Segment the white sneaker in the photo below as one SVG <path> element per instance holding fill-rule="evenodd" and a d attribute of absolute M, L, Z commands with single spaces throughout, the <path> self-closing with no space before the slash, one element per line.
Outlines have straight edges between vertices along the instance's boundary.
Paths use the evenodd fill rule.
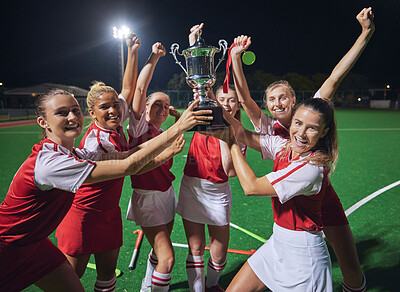
<path fill-rule="evenodd" d="M 146 285 L 145 280 L 147 279 L 143 278 L 142 281 L 141 289 L 140 292 L 150 292 L 151 290 L 151 285 L 149 286 Z"/>

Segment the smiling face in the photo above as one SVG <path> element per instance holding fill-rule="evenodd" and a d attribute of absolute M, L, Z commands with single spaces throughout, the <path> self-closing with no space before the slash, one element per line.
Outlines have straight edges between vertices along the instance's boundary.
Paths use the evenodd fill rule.
<path fill-rule="evenodd" d="M 217 91 L 217 95 L 216 97 L 218 101 L 227 112 L 232 116 L 234 116 L 239 109 L 240 108 L 238 99 L 236 93 L 230 88 L 229 87 L 228 93 L 223 93 L 223 90 L 219 90 Z"/>
<path fill-rule="evenodd" d="M 304 154 L 312 150 L 316 146 L 317 142 L 327 134 L 329 128 L 325 128 L 325 123 L 323 117 L 317 112 L 311 109 L 302 106 L 297 109 L 292 119 L 292 122 L 290 128 L 290 136 L 292 148 L 292 156 L 293 158 L 300 154 Z"/>
<path fill-rule="evenodd" d="M 115 130 L 120 123 L 121 119 L 122 111 L 120 102 L 118 98 L 114 92 L 104 92 L 99 96 L 97 97 L 92 108 L 88 109 L 91 116 L 96 122 L 99 127 L 109 130 Z"/>
<path fill-rule="evenodd" d="M 53 96 L 44 102 L 45 114 L 37 118 L 37 121 L 40 126 L 46 130 L 46 136 L 58 144 L 63 146 L 71 150 L 75 139 L 80 136 L 83 126 L 83 116 L 79 105 L 76 99 L 69 95 L 58 94 Z"/>
<path fill-rule="evenodd" d="M 283 125 L 288 128 L 292 117 L 293 110 L 296 100 L 295 96 L 293 96 L 288 87 L 279 85 L 274 87 L 267 91 L 266 96 L 266 101 L 267 107 L 271 114 Z"/>
<path fill-rule="evenodd" d="M 146 106 L 146 117 L 147 121 L 151 123 L 153 125 L 158 128 L 160 128 L 162 123 L 168 118 L 169 112 L 170 101 L 169 97 L 165 94 L 161 92 L 157 92 L 155 93 L 154 93 L 150 96 Z"/>

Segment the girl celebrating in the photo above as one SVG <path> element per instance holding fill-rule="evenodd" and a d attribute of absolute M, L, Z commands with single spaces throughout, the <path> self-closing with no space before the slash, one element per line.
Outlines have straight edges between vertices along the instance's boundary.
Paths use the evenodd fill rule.
<path fill-rule="evenodd" d="M 97 276 L 94 291 L 114 291 L 116 284 L 116 278 L 115 271 L 120 247 L 122 246 L 122 226 L 121 211 L 119 205 L 124 178 L 122 177 L 117 179 L 91 184 L 83 184 L 76 194 L 71 208 L 57 229 L 56 235 L 58 247 L 66 256 L 80 278 L 84 275 L 91 254 L 95 255 Z M 87 103 L 90 114 L 94 121 L 90 126 L 80 144 L 80 148 L 85 148 L 93 152 L 104 153 L 122 152 L 128 150 L 128 146 L 122 126 L 128 115 L 128 107 L 127 102 L 131 101 L 137 77 L 137 66 L 138 50 L 140 46 L 140 39 L 132 33 L 127 39 L 128 53 L 127 63 L 123 81 L 122 93 L 118 96 L 114 89 L 100 82 L 95 83 L 91 88 L 87 97 Z"/>
<path fill-rule="evenodd" d="M 188 108 L 177 122 L 164 133 L 128 152 L 119 152 L 108 154 L 93 153 L 85 149 L 78 149 L 73 147 L 75 140 L 82 133 L 83 117 L 78 102 L 70 93 L 59 89 L 54 89 L 40 96 L 37 102 L 37 122 L 43 128 L 44 140 L 32 147 L 32 153 L 22 165 L 14 177 L 4 201 L 0 206 L 0 291 L 19 291 L 33 284 L 46 291 L 84 291 L 75 271 L 60 250 L 54 246 L 47 237 L 53 232 L 71 207 L 76 192 L 83 183 L 93 183 L 117 178 L 136 173 L 185 131 L 198 124 L 206 124 L 210 117 L 200 116 L 211 112 L 207 111 L 192 112 L 193 108 L 198 102 Z"/>
<path fill-rule="evenodd" d="M 279 135 L 285 138 L 289 137 L 289 133 L 288 129 L 291 122 L 294 107 L 296 100 L 294 91 L 288 82 L 283 80 L 272 83 L 266 90 L 266 102 L 268 109 L 273 117 L 266 116 L 251 98 L 243 72 L 240 58 L 240 54 L 251 45 L 251 40 L 246 36 L 240 36 L 235 39 L 236 46 L 231 50 L 232 58 L 233 74 L 240 101 L 242 105 L 258 132 Z M 322 206 L 322 216 L 324 227 L 324 233 L 332 246 L 338 260 L 343 276 L 343 281 L 342 285 L 344 291 L 365 291 L 366 287 L 366 281 L 361 269 L 352 233 L 339 198 L 330 183 Z M 351 48 L 336 66 L 329 77 L 323 84 L 314 97 L 320 97 L 330 100 L 336 91 L 341 82 L 354 65 L 367 45 L 374 32 L 375 28 L 373 21 L 374 16 L 371 8 L 364 8 L 356 17 L 363 30 Z"/>
<path fill-rule="evenodd" d="M 236 176 L 233 166 L 230 153 L 226 143 L 215 138 L 206 136 L 195 131 L 192 139 L 189 150 L 179 193 L 177 212 L 182 218 L 189 247 L 189 251 L 186 263 L 186 269 L 190 291 L 223 291 L 218 282 L 221 274 L 226 264 L 230 230 L 229 225 L 231 216 L 232 196 L 228 178 Z M 238 100 L 234 89 L 231 85 L 227 94 L 223 93 L 222 87 L 217 90 L 216 97 L 219 102 L 232 117 L 240 118 L 240 110 Z M 205 227 L 207 223 L 209 235 L 210 257 L 207 267 L 207 281 L 205 281 L 204 261 L 203 257 L 206 243 L 205 238 Z M 242 144 L 241 151 L 245 156 L 246 147 Z"/>
<path fill-rule="evenodd" d="M 273 172 L 258 178 L 242 156 L 240 149 L 235 139 L 225 138 L 231 149 L 233 164 L 241 185 L 246 195 L 251 196 L 267 196 L 272 197 L 272 202 L 274 222 L 273 233 L 269 240 L 252 255 L 234 278 L 226 291 L 262 291 L 267 288 L 273 291 L 332 291 L 331 266 L 329 253 L 322 232 L 321 206 L 328 183 L 330 168 L 334 168 L 338 156 L 336 126 L 333 108 L 329 102 L 321 99 L 311 99 L 300 104 L 294 114 L 290 130 L 290 139 L 284 139 L 279 136 L 261 135 L 245 130 L 241 124 L 227 115 L 227 120 L 232 126 L 232 132 L 238 140 L 261 152 L 264 159 L 274 160 L 274 167 Z"/>
<path fill-rule="evenodd" d="M 186 262 L 186 269 L 190 291 L 224 291 L 217 283 L 227 261 L 227 253 L 229 238 L 229 224 L 231 216 L 232 197 L 228 178 L 236 176 L 233 167 L 230 152 L 225 142 L 195 132 L 192 138 L 180 187 L 177 213 L 182 217 L 189 248 L 188 256 Z M 240 119 L 240 108 L 235 90 L 231 85 L 227 93 L 223 93 L 222 87 L 216 91 L 217 100 L 229 115 Z M 210 253 L 207 269 L 207 282 L 205 282 L 204 256 L 205 246 L 205 224 L 208 225 Z M 196 40 L 196 34 L 204 25 L 200 24 L 192 27 L 189 36 L 189 44 L 193 45 Z M 208 90 L 211 99 L 215 99 L 212 90 Z M 242 150 L 244 156 L 246 148 L 243 144 Z"/>
<path fill-rule="evenodd" d="M 131 175 L 133 192 L 127 213 L 127 219 L 135 221 L 142 229 L 152 248 L 148 258 L 146 275 L 142 282 L 141 291 L 168 291 L 171 278 L 171 273 L 174 263 L 174 252 L 170 236 L 174 222 L 176 203 L 176 199 L 172 181 L 176 178 L 170 171 L 173 161 L 171 157 L 177 153 L 183 151 L 184 139 L 180 147 L 176 148 L 176 152 L 166 153 L 156 158 L 159 166 L 148 172 L 138 175 Z M 128 128 L 129 141 L 130 147 L 134 147 L 162 133 L 161 126 L 171 113 L 175 120 L 179 119 L 180 114 L 170 106 L 170 98 L 162 92 L 156 92 L 146 97 L 146 93 L 156 65 L 160 57 L 165 56 L 165 49 L 161 43 L 155 43 L 152 47 L 152 53 L 139 75 L 136 89 L 133 100 L 130 120 Z"/>

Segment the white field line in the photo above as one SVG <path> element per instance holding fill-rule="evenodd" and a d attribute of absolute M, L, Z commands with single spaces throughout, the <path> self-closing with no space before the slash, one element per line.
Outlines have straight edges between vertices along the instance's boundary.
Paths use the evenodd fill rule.
<path fill-rule="evenodd" d="M 399 131 L 400 129 L 400 128 L 346 128 L 340 129 L 339 127 L 338 131 Z"/>
<path fill-rule="evenodd" d="M 369 201 L 373 199 L 384 192 L 399 185 L 400 185 L 400 180 L 387 186 L 379 190 L 364 198 L 355 204 L 345 211 L 346 216 L 348 216 L 363 205 L 367 203 Z"/>
<path fill-rule="evenodd" d="M 32 134 L 39 135 L 42 133 L 40 132 L 0 132 L 0 135 L 13 134 L 13 135 L 16 134 Z"/>

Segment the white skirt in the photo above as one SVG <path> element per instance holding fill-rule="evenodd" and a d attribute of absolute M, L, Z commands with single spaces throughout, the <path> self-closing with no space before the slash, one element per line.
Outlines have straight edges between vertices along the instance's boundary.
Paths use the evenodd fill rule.
<path fill-rule="evenodd" d="M 184 175 L 181 182 L 177 209 L 177 213 L 183 218 L 190 221 L 203 224 L 222 226 L 229 224 L 231 217 L 232 197 L 229 182 L 221 183 L 214 183 L 207 180 Z"/>
<path fill-rule="evenodd" d="M 169 223 L 174 219 L 176 212 L 176 199 L 173 185 L 165 192 L 152 190 L 134 189 L 132 196 L 129 202 L 126 218 L 127 219 L 135 222 L 137 226 L 150 227 L 162 225 Z"/>
<path fill-rule="evenodd" d="M 248 260 L 249 265 L 260 280 L 272 291 L 313 291 L 320 291 L 329 292 L 333 291 L 331 274 L 332 270 L 330 256 L 325 242 L 322 236 L 322 232 L 315 233 L 303 231 L 295 231 L 286 229 L 274 224 L 273 233 L 269 240 L 256 251 Z"/>

